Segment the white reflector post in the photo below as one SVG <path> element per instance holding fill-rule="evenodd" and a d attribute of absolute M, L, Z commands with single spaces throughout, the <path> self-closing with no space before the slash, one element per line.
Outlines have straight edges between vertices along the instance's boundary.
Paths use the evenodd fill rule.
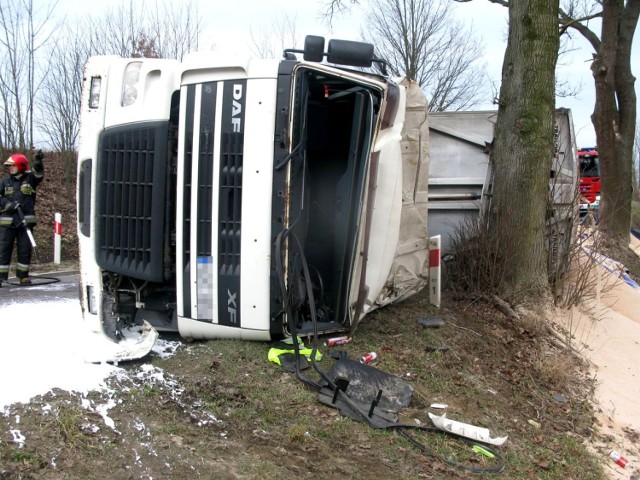
<path fill-rule="evenodd" d="M 61 213 L 55 213 L 54 220 L 54 264 L 60 264 L 61 258 L 60 254 L 61 246 L 62 225 L 61 220 Z"/>
<path fill-rule="evenodd" d="M 429 296 L 431 304 L 439 308 L 441 300 L 441 236 L 437 235 L 429 238 L 429 290 L 430 294 Z"/>

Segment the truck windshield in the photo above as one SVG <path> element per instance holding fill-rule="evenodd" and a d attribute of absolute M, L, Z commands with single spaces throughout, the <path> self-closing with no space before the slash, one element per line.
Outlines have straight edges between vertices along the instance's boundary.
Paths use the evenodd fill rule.
<path fill-rule="evenodd" d="M 597 156 L 592 156 L 590 157 L 584 157 L 580 158 L 580 177 L 600 177 L 600 168 L 599 161 Z"/>

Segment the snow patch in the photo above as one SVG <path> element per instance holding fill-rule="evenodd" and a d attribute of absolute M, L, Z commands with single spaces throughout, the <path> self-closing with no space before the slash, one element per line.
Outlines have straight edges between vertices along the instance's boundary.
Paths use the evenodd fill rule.
<path fill-rule="evenodd" d="M 92 364 L 85 361 L 87 351 L 99 348 L 95 335 L 88 332 L 83 322 L 79 301 L 70 299 L 19 304 L 9 303 L 2 296 L 0 308 L 0 328 L 3 333 L 3 347 L 0 351 L 0 363 L 3 367 L 0 371 L 0 411 L 7 417 L 10 413 L 7 407 L 16 403 L 28 403 L 36 396 L 45 394 L 54 388 L 86 395 L 91 391 L 108 391 L 106 379 L 115 374 L 128 375 L 123 369 L 105 362 Z M 174 354 L 180 346 L 180 342 L 158 339 L 153 354 L 165 358 Z M 46 285 L 47 290 L 58 288 L 59 284 Z M 45 405 L 42 412 L 49 412 L 51 407 Z"/>

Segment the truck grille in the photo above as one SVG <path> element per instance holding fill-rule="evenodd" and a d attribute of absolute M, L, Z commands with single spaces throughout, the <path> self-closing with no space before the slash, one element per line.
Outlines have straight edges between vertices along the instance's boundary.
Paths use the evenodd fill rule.
<path fill-rule="evenodd" d="M 103 269 L 140 279 L 152 281 L 163 281 L 163 246 L 165 215 L 165 199 L 167 146 L 160 141 L 167 137 L 168 125 L 162 121 L 134 127 L 120 127 L 105 131 L 100 140 L 96 199 L 96 246 L 97 262 Z"/>
<path fill-rule="evenodd" d="M 240 264 L 241 214 L 242 184 L 243 135 L 238 134 L 224 133 L 221 155 L 220 182 L 219 238 L 219 265 L 221 273 L 239 275 Z"/>

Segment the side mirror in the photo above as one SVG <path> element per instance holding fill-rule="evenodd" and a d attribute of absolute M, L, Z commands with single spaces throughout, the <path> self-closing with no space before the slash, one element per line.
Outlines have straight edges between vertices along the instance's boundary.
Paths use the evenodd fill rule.
<path fill-rule="evenodd" d="M 368 43 L 345 40 L 333 39 L 329 41 L 327 56 L 327 61 L 331 63 L 361 67 L 371 67 L 374 60 L 374 46 Z"/>
<path fill-rule="evenodd" d="M 325 40 L 324 37 L 319 36 L 307 35 L 305 38 L 304 51 L 303 58 L 305 61 L 320 62 L 323 60 Z"/>

